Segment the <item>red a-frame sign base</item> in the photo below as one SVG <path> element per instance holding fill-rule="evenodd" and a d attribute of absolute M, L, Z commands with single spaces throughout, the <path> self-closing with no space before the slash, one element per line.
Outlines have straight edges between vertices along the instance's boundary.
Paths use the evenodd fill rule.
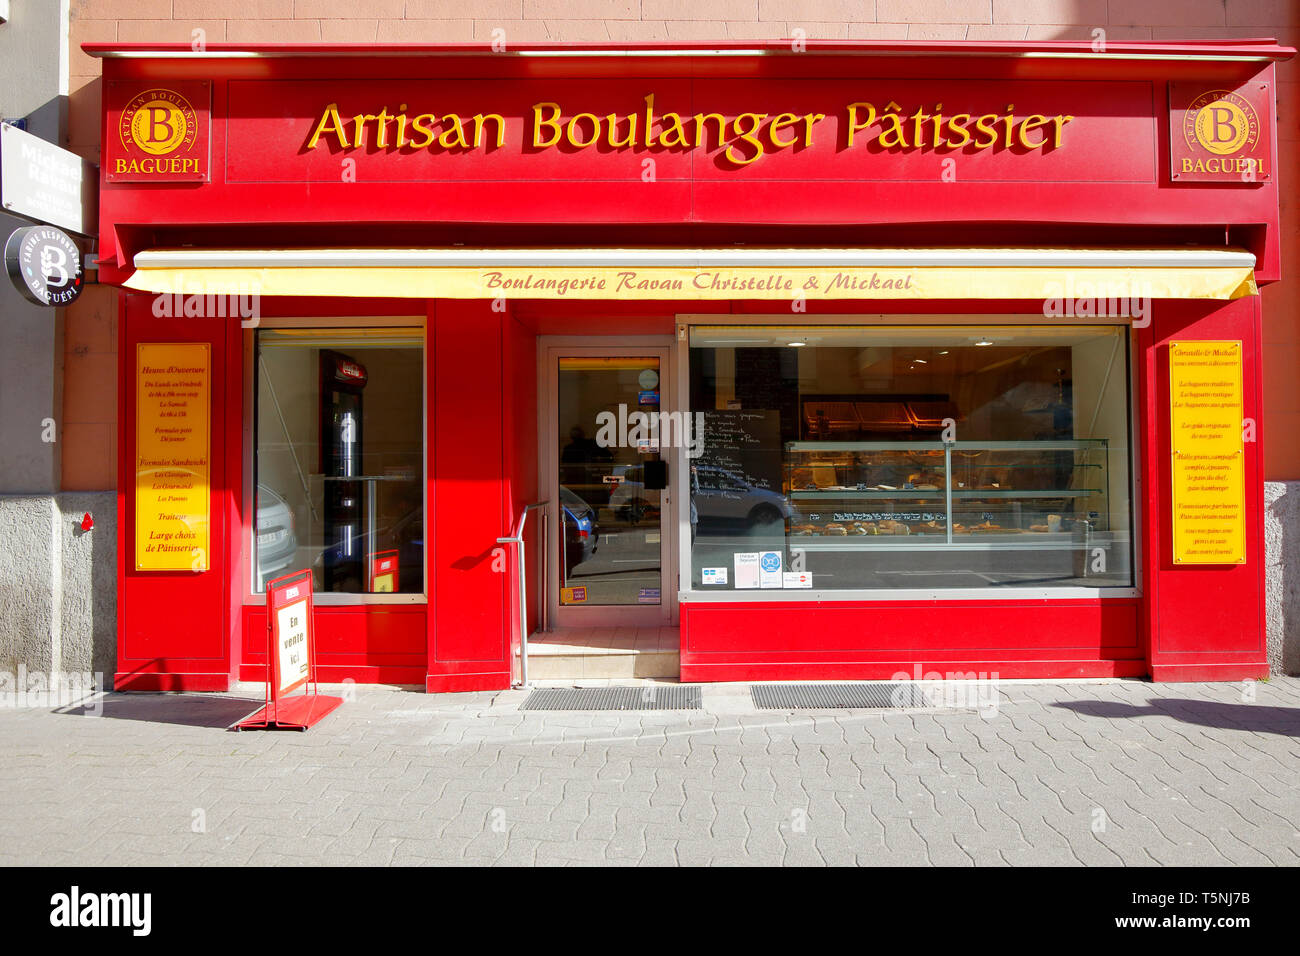
<path fill-rule="evenodd" d="M 265 706 L 252 715 L 236 724 L 235 730 L 254 729 L 292 729 L 305 730 L 317 723 L 344 702 L 342 698 L 318 694 L 304 694 L 285 698 Z"/>

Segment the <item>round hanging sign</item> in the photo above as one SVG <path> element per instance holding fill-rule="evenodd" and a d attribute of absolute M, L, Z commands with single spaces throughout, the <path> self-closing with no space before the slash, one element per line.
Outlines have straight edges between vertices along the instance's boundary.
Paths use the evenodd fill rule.
<path fill-rule="evenodd" d="M 13 283 L 26 298 L 39 305 L 54 307 L 66 306 L 76 300 L 84 287 L 81 253 L 75 242 L 63 231 L 52 226 L 38 225 L 16 229 L 10 236 L 4 250 L 5 267 Z"/>

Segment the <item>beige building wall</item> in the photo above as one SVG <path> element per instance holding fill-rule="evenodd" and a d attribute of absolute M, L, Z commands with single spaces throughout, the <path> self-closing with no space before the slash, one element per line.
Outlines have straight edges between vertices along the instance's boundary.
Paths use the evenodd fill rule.
<path fill-rule="evenodd" d="M 82 53 L 79 45 L 92 41 L 145 42 L 492 42 L 494 29 L 504 30 L 507 43 L 537 41 L 604 42 L 781 39 L 801 29 L 808 38 L 948 40 L 1092 39 L 1099 28 L 1109 40 L 1268 37 L 1300 47 L 1299 0 L 71 0 L 70 147 L 98 161 L 101 84 L 99 61 Z M 1296 104 L 1300 93 L 1300 59 L 1279 66 L 1278 116 L 1284 280 L 1264 291 L 1266 477 L 1276 481 L 1300 478 L 1300 275 L 1300 232 L 1295 185 L 1300 174 Z M 116 486 L 115 292 L 93 286 L 68 313 L 65 367 L 63 484 L 69 490 L 106 490 Z"/>

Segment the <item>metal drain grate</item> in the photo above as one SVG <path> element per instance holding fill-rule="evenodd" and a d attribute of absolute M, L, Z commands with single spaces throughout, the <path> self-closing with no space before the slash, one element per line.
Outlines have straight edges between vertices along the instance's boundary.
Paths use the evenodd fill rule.
<path fill-rule="evenodd" d="M 518 709 L 533 711 L 626 711 L 699 710 L 702 705 L 701 686 L 667 685 L 655 685 L 639 687 L 564 688 L 534 689 Z"/>
<path fill-rule="evenodd" d="M 912 682 L 889 682 L 884 683 L 818 684 L 757 684 L 751 686 L 751 695 L 755 707 L 760 710 L 935 707 L 934 699 L 921 688 Z"/>

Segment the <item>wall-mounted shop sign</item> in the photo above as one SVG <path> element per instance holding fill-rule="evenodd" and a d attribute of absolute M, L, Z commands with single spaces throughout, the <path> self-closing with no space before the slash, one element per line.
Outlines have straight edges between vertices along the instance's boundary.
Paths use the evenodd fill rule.
<path fill-rule="evenodd" d="M 57 146 L 14 126 L 0 123 L 0 198 L 4 211 L 85 235 L 92 235 L 97 229 L 97 202 L 98 174 L 95 166 L 74 153 Z"/>
<path fill-rule="evenodd" d="M 610 180 L 654 182 L 675 179 L 793 178 L 835 180 L 939 181 L 946 170 L 950 181 L 1154 182 L 1156 154 L 1149 85 L 1126 82 L 1072 83 L 1052 81 L 861 79 L 616 79 L 595 84 L 585 80 L 358 80 L 345 84 L 324 80 L 231 80 L 228 85 L 226 182 L 273 182 L 425 182 Z"/>
<path fill-rule="evenodd" d="M 142 343 L 137 346 L 136 375 L 135 558 L 135 570 L 207 571 L 210 563 L 210 352 L 208 343 Z"/>
<path fill-rule="evenodd" d="M 760 300 L 911 299 L 1059 299 L 1066 290 L 1090 290 L 1089 296 L 1125 301 L 1133 297 L 1233 299 L 1257 293 L 1250 266 L 1163 268 L 1142 271 L 1120 268 L 1005 267 L 993 268 L 957 266 L 878 267 L 665 267 L 620 268 L 611 266 L 466 268 L 453 266 L 417 267 L 394 265 L 359 269 L 318 267 L 175 269 L 139 270 L 123 284 L 132 289 L 168 291 L 178 275 L 189 281 L 207 281 L 217 288 L 259 288 L 264 295 L 358 296 L 374 289 L 409 298 L 492 299 L 496 297 L 586 300 L 726 300 L 741 298 Z"/>
<path fill-rule="evenodd" d="M 149 86 L 141 81 L 108 83 L 108 127 L 104 144 L 104 173 L 107 182 L 207 182 L 210 178 L 210 120 L 211 82 L 207 80 L 184 80 Z"/>
<path fill-rule="evenodd" d="M 83 267 L 80 250 L 74 240 L 61 230 L 52 226 L 33 226 L 17 229 L 9 236 L 4 249 L 5 269 L 16 288 L 30 301 L 39 305 L 57 307 L 69 305 L 79 297 L 84 287 Z"/>
<path fill-rule="evenodd" d="M 672 110 L 657 113 L 655 92 L 645 94 L 634 110 L 604 114 L 570 109 L 552 100 L 532 103 L 524 117 L 522 146 L 527 150 L 620 149 L 695 149 L 717 147 L 726 163 L 742 167 L 780 150 L 812 147 L 819 132 L 826 137 L 841 130 L 846 148 L 984 150 L 997 147 L 1031 150 L 1061 148 L 1065 126 L 1076 118 L 1066 113 L 1017 115 L 1013 103 L 998 112 L 944 114 L 942 104 L 905 106 L 892 99 L 879 103 L 861 99 L 841 107 L 837 123 L 827 124 L 829 113 L 744 111 L 735 113 L 704 111 L 687 114 Z M 339 149 L 420 150 L 481 150 L 507 146 L 507 119 L 502 113 L 392 113 L 381 103 L 376 111 L 344 116 L 337 103 L 329 103 L 316 121 L 306 147 L 334 146 Z"/>
<path fill-rule="evenodd" d="M 1243 362 L 1241 341 L 1182 341 L 1169 344 L 1169 378 L 1171 417 L 1173 556 L 1176 564 L 1245 564 L 1246 557 L 1245 467 L 1243 433 Z"/>
<path fill-rule="evenodd" d="M 1267 83 L 1253 80 L 1231 90 L 1187 82 L 1170 82 L 1169 87 L 1171 153 L 1171 179 L 1176 182 L 1233 182 L 1240 183 L 1267 182 L 1271 177 L 1271 135 L 1270 92 Z"/>

